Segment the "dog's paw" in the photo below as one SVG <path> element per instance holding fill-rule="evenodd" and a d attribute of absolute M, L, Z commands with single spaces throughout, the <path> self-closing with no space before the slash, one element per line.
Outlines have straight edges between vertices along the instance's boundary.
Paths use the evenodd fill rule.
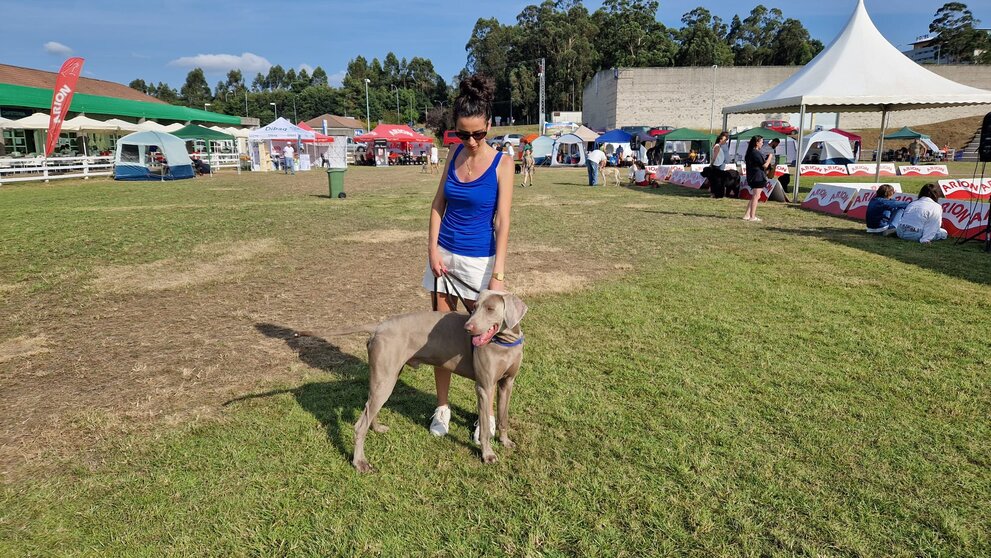
<path fill-rule="evenodd" d="M 361 473 L 369 473 L 372 471 L 372 467 L 367 460 L 361 459 L 363 460 L 359 460 L 352 462 L 357 471 Z"/>
<path fill-rule="evenodd" d="M 517 444 L 507 437 L 503 437 L 501 438 L 500 439 L 500 443 L 503 447 L 511 449 L 515 449 Z"/>
<path fill-rule="evenodd" d="M 487 455 L 483 455 L 483 459 L 484 463 L 489 464 L 495 464 L 498 460 L 498 459 L 495 453 L 492 453 Z"/>

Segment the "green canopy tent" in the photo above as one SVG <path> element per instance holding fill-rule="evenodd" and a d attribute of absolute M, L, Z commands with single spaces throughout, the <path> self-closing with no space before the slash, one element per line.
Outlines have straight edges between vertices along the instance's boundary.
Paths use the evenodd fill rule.
<path fill-rule="evenodd" d="M 897 131 L 883 137 L 886 140 L 913 139 L 928 139 L 930 136 L 915 131 L 906 126 Z"/>
<path fill-rule="evenodd" d="M 208 158 L 211 163 L 211 175 L 213 171 L 212 150 L 211 141 L 236 141 L 234 136 L 207 128 L 198 125 L 190 124 L 171 134 L 185 140 L 201 140 L 205 142 Z M 240 164 L 237 169 L 240 171 Z"/>
<path fill-rule="evenodd" d="M 790 136 L 767 128 L 757 127 L 745 130 L 729 136 L 728 149 L 729 156 L 728 161 L 743 161 L 750 139 L 758 135 L 762 136 L 766 144 L 774 139 L 778 139 L 782 144 L 778 149 L 779 160 L 790 166 L 796 160 L 798 148 L 797 142 Z"/>
<path fill-rule="evenodd" d="M 656 138 L 662 146 L 662 150 L 665 156 L 670 153 L 677 153 L 687 155 L 690 150 L 695 149 L 697 153 L 704 153 L 708 157 L 716 136 L 695 130 L 684 128 L 679 128 Z"/>

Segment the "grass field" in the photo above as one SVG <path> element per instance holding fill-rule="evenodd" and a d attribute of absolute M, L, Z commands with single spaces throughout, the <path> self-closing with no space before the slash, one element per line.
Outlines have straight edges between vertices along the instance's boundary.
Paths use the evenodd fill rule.
<path fill-rule="evenodd" d="M 323 173 L 225 175 L 175 183 L 69 182 L 0 187 L 0 556 L 337 556 L 573 556 L 986 556 L 991 554 L 991 435 L 988 337 L 991 332 L 991 259 L 974 244 L 926 246 L 864 235 L 859 224 L 778 204 L 761 205 L 759 224 L 741 221 L 744 204 L 670 186 L 654 190 L 583 187 L 584 169 L 538 170 L 535 188 L 516 189 L 507 279 L 527 302 L 525 359 L 509 413 L 516 450 L 494 446 L 500 462 L 485 467 L 468 439 L 474 418 L 472 385 L 454 378 L 452 435 L 438 440 L 426 431 L 435 402 L 431 370 L 406 370 L 381 417 L 391 432 L 370 435 L 365 449 L 376 472 L 359 476 L 350 465 L 354 423 L 368 393 L 363 337 L 330 337 L 328 331 L 430 306 L 419 284 L 424 264 L 428 205 L 438 180 L 413 168 L 353 168 L 346 175 L 347 200 L 329 199 Z M 924 182 L 900 180 L 908 192 Z"/>

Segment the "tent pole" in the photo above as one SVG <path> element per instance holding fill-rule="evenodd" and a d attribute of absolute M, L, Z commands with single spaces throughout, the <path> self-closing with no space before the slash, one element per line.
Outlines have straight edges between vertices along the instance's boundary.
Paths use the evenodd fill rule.
<path fill-rule="evenodd" d="M 800 118 L 798 146 L 798 151 L 796 159 L 796 177 L 793 189 L 793 195 L 792 199 L 794 203 L 799 203 L 798 195 L 801 178 L 801 167 L 803 155 L 802 150 L 802 142 L 804 138 L 804 122 L 806 106 L 803 103 L 800 107 Z"/>
<path fill-rule="evenodd" d="M 875 184 L 879 182 L 880 171 L 882 159 L 884 140 L 888 117 L 888 108 L 885 104 L 882 108 L 882 118 L 876 160 Z"/>

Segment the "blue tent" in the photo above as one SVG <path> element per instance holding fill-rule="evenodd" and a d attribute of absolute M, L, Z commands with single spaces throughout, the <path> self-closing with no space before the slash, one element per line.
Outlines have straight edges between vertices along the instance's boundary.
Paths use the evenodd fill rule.
<path fill-rule="evenodd" d="M 629 133 L 620 129 L 614 129 L 603 134 L 597 138 L 595 142 L 596 144 L 611 143 L 619 143 L 624 144 L 630 142 L 633 136 Z"/>
<path fill-rule="evenodd" d="M 183 140 L 173 135 L 162 132 L 146 131 L 129 134 L 117 141 L 114 171 L 114 179 L 134 181 L 147 180 L 172 180 L 194 178 L 193 168 Z"/>

